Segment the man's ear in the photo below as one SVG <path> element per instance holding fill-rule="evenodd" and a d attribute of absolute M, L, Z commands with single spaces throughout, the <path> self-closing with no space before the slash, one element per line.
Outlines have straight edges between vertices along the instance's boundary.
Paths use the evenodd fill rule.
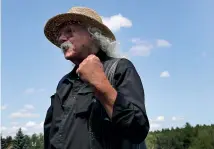
<path fill-rule="evenodd" d="M 91 41 L 92 42 L 97 42 L 97 41 L 93 36 L 91 33 L 89 36 L 89 38 Z"/>

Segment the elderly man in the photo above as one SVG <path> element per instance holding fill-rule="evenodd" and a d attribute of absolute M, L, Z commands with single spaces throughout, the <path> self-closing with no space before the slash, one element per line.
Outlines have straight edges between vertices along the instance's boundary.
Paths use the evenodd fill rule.
<path fill-rule="evenodd" d="M 140 145 L 144 145 L 144 141 L 149 131 L 149 123 L 145 109 L 144 98 L 144 90 L 139 76 L 133 64 L 128 60 L 124 58 L 119 60 L 113 77 L 114 85 L 110 82 L 105 72 L 107 63 L 116 59 L 115 48 L 116 39 L 114 35 L 108 27 L 103 24 L 101 18 L 94 10 L 83 7 L 73 7 L 66 13 L 58 15 L 52 18 L 46 23 L 44 31 L 48 40 L 58 47 L 62 49 L 65 59 L 71 61 L 75 66 L 71 72 L 67 74 L 60 80 L 55 93 L 51 97 L 51 105 L 47 112 L 44 127 L 44 139 L 45 149 L 129 149 L 140 148 Z"/>

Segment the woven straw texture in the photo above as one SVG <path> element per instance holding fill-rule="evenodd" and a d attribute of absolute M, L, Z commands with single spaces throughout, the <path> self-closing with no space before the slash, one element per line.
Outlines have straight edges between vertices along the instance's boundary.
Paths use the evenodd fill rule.
<path fill-rule="evenodd" d="M 55 16 L 48 20 L 45 26 L 44 30 L 45 36 L 46 36 L 48 40 L 58 47 L 60 47 L 60 45 L 56 41 L 59 30 L 62 24 L 64 24 L 67 22 L 76 21 L 87 26 L 95 27 L 101 30 L 102 34 L 107 37 L 114 41 L 116 40 L 115 36 L 107 26 L 103 24 L 101 17 L 93 10 L 89 8 L 83 7 L 73 7 L 66 13 L 60 14 Z"/>

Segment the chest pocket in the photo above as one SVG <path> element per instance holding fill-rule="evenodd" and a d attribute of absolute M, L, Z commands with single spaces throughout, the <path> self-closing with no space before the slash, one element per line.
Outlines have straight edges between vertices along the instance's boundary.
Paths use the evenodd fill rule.
<path fill-rule="evenodd" d="M 88 116 L 90 114 L 91 108 L 93 104 L 95 101 L 93 88 L 90 85 L 86 84 L 77 92 L 76 98 L 75 111 L 74 109 L 76 116 L 85 116 L 83 115 Z"/>

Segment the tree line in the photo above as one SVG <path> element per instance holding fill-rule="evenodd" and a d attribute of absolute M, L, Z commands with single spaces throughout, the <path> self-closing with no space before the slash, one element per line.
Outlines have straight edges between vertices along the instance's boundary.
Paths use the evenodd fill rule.
<path fill-rule="evenodd" d="M 1 149 L 44 149 L 43 133 L 42 135 L 42 133 L 38 134 L 35 134 L 35 133 L 32 135 L 31 136 L 27 135 L 24 134 L 21 128 L 20 128 L 16 134 L 17 135 L 13 138 L 10 136 L 5 137 L 7 138 L 3 138 L 1 135 Z"/>
<path fill-rule="evenodd" d="M 148 149 L 214 149 L 214 124 L 210 125 L 197 125 L 194 127 L 192 126 L 188 123 L 187 122 L 183 128 L 179 128 L 163 129 L 159 131 L 150 132 L 146 140 L 147 145 Z"/>
<path fill-rule="evenodd" d="M 188 123 L 187 122 L 183 128 L 178 128 L 164 129 L 156 131 L 151 132 L 149 133 L 147 138 L 146 139 L 146 144 L 148 149 L 214 149 L 214 124 L 210 125 L 197 125 L 193 127 Z M 44 149 L 43 133 L 38 134 L 34 134 L 30 136 L 24 134 L 21 128 L 20 128 L 16 134 L 16 135 L 13 139 L 10 135 L 5 138 L 4 139 L 1 135 L 1 148 L 4 149 Z"/>

